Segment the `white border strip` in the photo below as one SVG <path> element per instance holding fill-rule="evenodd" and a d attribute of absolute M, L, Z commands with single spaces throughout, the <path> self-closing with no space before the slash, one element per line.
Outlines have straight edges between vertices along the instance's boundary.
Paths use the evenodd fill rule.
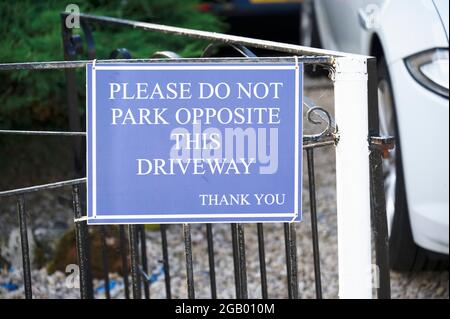
<path fill-rule="evenodd" d="M 298 214 L 299 198 L 298 199 L 299 178 L 298 174 L 299 154 L 298 146 L 299 140 L 299 82 L 299 69 L 298 58 L 299 57 L 295 56 L 295 116 L 295 131 L 294 144 L 295 142 L 294 150 L 295 154 L 294 167 L 294 216 L 293 221 L 297 218 Z"/>
<path fill-rule="evenodd" d="M 95 68 L 98 70 L 133 70 L 137 71 L 141 70 L 145 71 L 146 70 L 294 70 L 296 66 L 287 66 L 283 65 L 279 66 L 268 65 L 262 66 L 254 65 L 256 66 L 250 65 L 239 66 L 213 65 L 185 66 L 179 65 L 181 66 L 112 66 L 108 65 L 108 66 L 99 65 Z"/>
<path fill-rule="evenodd" d="M 95 218 L 97 215 L 97 180 L 96 169 L 97 165 L 96 158 L 96 66 L 95 64 L 96 60 L 94 60 L 92 66 L 92 120 L 91 125 L 93 133 L 92 146 L 92 151 L 93 149 L 92 156 L 92 182 L 93 194 L 92 203 L 93 217 Z"/>
<path fill-rule="evenodd" d="M 90 146 L 90 139 L 88 134 L 86 134 L 86 189 L 86 198 L 87 215 L 88 217 L 90 208 L 89 203 L 90 199 L 89 190 L 89 186 L 90 176 L 89 172 L 90 168 L 89 162 Z M 89 64 L 86 64 L 85 70 L 86 74 L 86 81 L 85 85 L 86 95 L 86 132 L 90 131 L 89 130 L 89 125 L 90 121 L 89 116 L 89 99 L 91 98 L 89 90 L 89 86 L 92 84 L 88 75 L 89 73 Z"/>
<path fill-rule="evenodd" d="M 180 216 L 183 218 L 231 218 L 236 217 L 236 214 L 229 213 L 223 214 L 210 214 L 204 213 L 206 214 L 175 214 L 143 215 L 105 215 L 97 216 L 95 219 L 99 220 L 104 219 L 165 219 L 163 218 L 171 219 L 180 218 Z M 237 215 L 240 217 L 254 218 L 259 217 L 271 217 L 275 218 L 280 217 L 292 217 L 292 213 L 259 213 L 257 214 L 245 213 Z"/>

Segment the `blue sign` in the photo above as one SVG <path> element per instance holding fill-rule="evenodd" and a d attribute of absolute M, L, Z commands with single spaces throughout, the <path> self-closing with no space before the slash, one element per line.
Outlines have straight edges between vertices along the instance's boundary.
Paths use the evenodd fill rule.
<path fill-rule="evenodd" d="M 89 224 L 183 223 L 246 222 L 292 222 L 301 220 L 302 164 L 302 105 L 303 65 L 292 63 L 261 64 L 185 63 L 117 63 L 87 64 L 87 203 Z"/>

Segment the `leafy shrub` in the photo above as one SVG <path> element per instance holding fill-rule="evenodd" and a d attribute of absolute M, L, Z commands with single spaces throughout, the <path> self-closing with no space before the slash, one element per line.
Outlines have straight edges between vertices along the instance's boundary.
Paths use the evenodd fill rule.
<path fill-rule="evenodd" d="M 49 61 L 63 59 L 60 14 L 70 2 L 59 0 L 40 1 L 26 0 L 22 1 L 0 1 L 0 62 Z M 64 71 L 59 70 L 45 71 L 2 71 L 0 85 L 0 127 L 17 127 L 44 126 L 60 126 L 67 122 L 64 117 L 66 104 Z M 184 27 L 212 31 L 223 31 L 225 25 L 211 14 L 198 12 L 197 8 L 198 0 L 79 0 L 71 2 L 79 6 L 81 12 Z M 98 58 L 107 58 L 112 50 L 118 48 L 127 48 L 134 58 L 150 57 L 155 51 L 162 50 L 174 51 L 185 57 L 198 56 L 206 44 L 202 41 L 139 30 L 126 27 L 95 26 L 94 38 Z M 80 82 L 84 81 L 84 70 L 79 71 Z M 73 32 L 83 35 L 79 28 Z M 86 59 L 86 55 L 78 58 Z"/>

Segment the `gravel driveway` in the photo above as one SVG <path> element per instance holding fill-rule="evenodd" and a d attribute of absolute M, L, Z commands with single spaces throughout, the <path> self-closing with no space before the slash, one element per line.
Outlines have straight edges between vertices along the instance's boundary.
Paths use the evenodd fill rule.
<path fill-rule="evenodd" d="M 317 197 L 323 294 L 325 298 L 338 298 L 337 251 L 334 151 L 333 146 L 315 150 Z M 393 298 L 449 298 L 448 271 L 411 274 L 391 273 Z M 28 198 L 32 222 L 41 226 L 33 228 L 33 232 L 39 231 L 40 236 L 57 236 L 58 232 L 44 230 L 48 228 L 63 227 L 70 223 L 71 213 L 70 202 L 61 202 L 54 194 L 69 196 L 69 192 L 59 191 L 55 193 L 34 194 Z M 283 224 L 265 224 L 266 261 L 269 297 L 278 298 L 287 298 L 286 272 Z M 306 165 L 304 165 L 303 204 L 304 221 L 297 225 L 297 244 L 300 298 L 315 298 L 313 265 Z M 216 263 L 217 289 L 219 298 L 233 298 L 235 294 L 230 225 L 217 224 L 213 226 Z M 173 225 L 168 228 L 169 256 L 172 280 L 172 295 L 176 298 L 186 297 L 185 260 L 181 225 Z M 206 237 L 204 225 L 192 225 L 192 235 L 196 297 L 203 298 L 210 298 Z M 78 289 L 66 287 L 66 274 L 59 272 L 49 275 L 45 269 L 33 271 L 33 292 L 35 298 L 79 298 Z M 261 298 L 256 225 L 252 223 L 245 226 L 248 290 L 249 298 Z M 160 231 L 147 231 L 147 246 L 150 271 L 155 274 L 150 294 L 152 298 L 165 298 L 164 275 L 159 275 L 161 252 Z M 0 270 L 0 298 L 22 298 L 23 293 L 20 264 L 20 252 L 16 251 L 15 269 L 9 270 Z M 318 104 L 332 111 L 333 101 L 333 92 L 327 81 L 316 82 L 314 88 L 310 88 L 308 80 L 304 93 Z M 3 235 L 12 231 L 16 222 L 14 201 L 0 199 L 0 230 Z M 112 291 L 113 297 L 123 297 L 123 281 L 117 274 L 110 274 L 115 285 Z M 101 281 L 96 280 L 94 286 L 98 288 L 96 297 L 102 298 Z M 6 284 L 19 285 L 17 289 L 6 290 Z M 9 247 L 9 256 L 14 255 L 14 248 Z M 6 251 L 3 246 L 2 255 Z"/>

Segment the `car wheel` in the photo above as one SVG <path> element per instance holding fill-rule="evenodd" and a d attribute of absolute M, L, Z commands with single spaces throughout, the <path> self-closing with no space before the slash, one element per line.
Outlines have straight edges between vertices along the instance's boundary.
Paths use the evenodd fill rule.
<path fill-rule="evenodd" d="M 401 144 L 398 132 L 398 125 L 390 77 L 385 59 L 382 56 L 378 61 L 378 88 L 379 110 L 380 134 L 386 136 L 396 136 L 396 146 L 395 150 L 391 151 L 389 157 L 383 161 L 383 169 L 385 185 L 386 205 L 386 210 L 388 221 L 390 259 L 391 269 L 399 271 L 412 271 L 445 269 L 448 265 L 448 258 L 447 262 L 423 249 L 414 242 L 409 216 L 402 163 Z"/>

